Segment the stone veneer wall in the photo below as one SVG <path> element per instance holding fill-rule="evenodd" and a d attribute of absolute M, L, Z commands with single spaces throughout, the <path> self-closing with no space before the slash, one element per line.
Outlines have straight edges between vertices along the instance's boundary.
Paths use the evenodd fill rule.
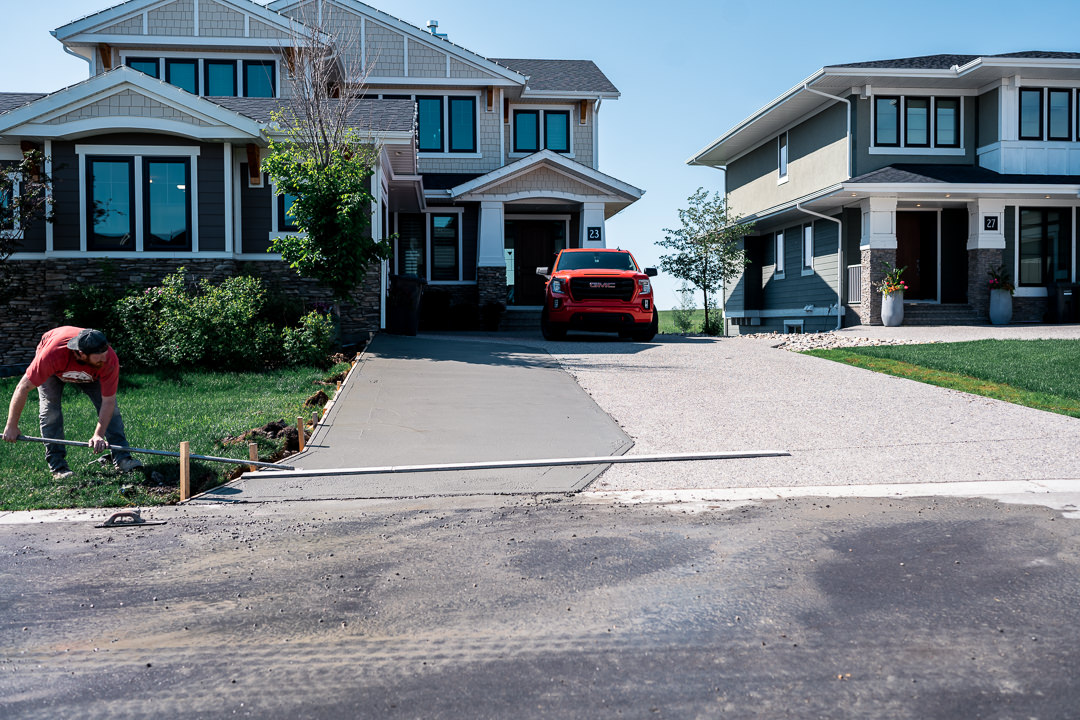
<path fill-rule="evenodd" d="M 108 284 L 117 289 L 142 289 L 160 284 L 163 277 L 181 265 L 187 268 L 191 279 L 207 278 L 217 283 L 230 276 L 247 273 L 262 277 L 267 286 L 308 305 L 313 302 L 332 303 L 331 293 L 312 280 L 299 278 L 282 262 L 273 260 L 239 261 L 228 259 L 189 259 L 181 262 L 165 259 L 111 259 L 105 264 L 99 259 L 53 259 L 38 261 L 29 260 L 12 263 L 24 284 L 24 294 L 0 308 L 0 365 L 26 365 L 32 360 L 41 335 L 46 331 L 64 323 L 57 308 L 66 291 L 74 284 L 103 286 Z M 364 284 L 351 300 L 340 305 L 342 338 L 345 343 L 357 342 L 380 328 L 379 285 L 379 267 L 370 268 Z"/>
<path fill-rule="evenodd" d="M 863 249 L 861 253 L 862 275 L 862 302 L 858 309 L 861 323 L 867 325 L 882 325 L 881 314 L 882 296 L 876 289 L 883 279 L 885 272 L 882 266 L 885 261 L 895 266 L 896 260 L 896 249 Z"/>
<path fill-rule="evenodd" d="M 507 275 L 505 266 L 497 267 L 481 267 L 477 268 L 478 274 L 479 304 L 481 308 L 490 303 L 505 304 L 507 295 L 506 280 Z"/>
<path fill-rule="evenodd" d="M 968 254 L 968 304 L 979 316 L 985 318 L 989 318 L 990 292 L 988 282 L 990 270 L 1003 265 L 1003 251 L 999 249 L 969 249 Z M 1016 304 L 1014 301 L 1014 319 L 1021 319 L 1016 317 Z M 1043 303 L 1045 310 L 1045 300 L 1040 299 Z"/>

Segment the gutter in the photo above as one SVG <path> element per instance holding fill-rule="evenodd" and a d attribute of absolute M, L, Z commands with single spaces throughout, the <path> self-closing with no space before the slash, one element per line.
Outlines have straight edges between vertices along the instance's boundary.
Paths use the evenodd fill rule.
<path fill-rule="evenodd" d="M 809 215 L 825 220 L 836 223 L 838 232 L 837 269 L 837 330 L 842 329 L 843 307 L 842 300 L 844 267 L 843 258 L 843 225 L 841 220 L 813 211 L 807 209 L 796 203 L 796 209 Z"/>
<path fill-rule="evenodd" d="M 834 100 L 842 102 L 847 106 L 846 119 L 847 128 L 846 135 L 848 143 L 847 161 L 847 178 L 850 179 L 853 177 L 852 159 L 853 151 L 851 127 L 851 102 L 846 98 L 829 94 L 809 87 L 809 83 L 804 83 L 803 89 L 811 93 Z"/>

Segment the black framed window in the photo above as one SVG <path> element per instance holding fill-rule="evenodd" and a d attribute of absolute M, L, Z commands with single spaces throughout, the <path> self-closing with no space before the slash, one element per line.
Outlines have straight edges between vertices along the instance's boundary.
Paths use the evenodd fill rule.
<path fill-rule="evenodd" d="M 472 97 L 449 97 L 448 101 L 449 121 L 449 152 L 476 152 L 476 100 Z"/>
<path fill-rule="evenodd" d="M 86 160 L 87 226 L 87 249 L 92 250 L 135 250 L 135 206 L 134 157 L 88 156 Z"/>
<path fill-rule="evenodd" d="M 1071 89 L 1049 89 L 1048 93 L 1047 108 L 1048 120 L 1047 135 L 1049 140 L 1071 140 L 1072 93 Z"/>
<path fill-rule="evenodd" d="M 808 225 L 803 226 L 803 267 L 803 271 L 812 270 L 814 266 L 814 238 L 813 225 Z"/>
<path fill-rule="evenodd" d="M 237 97 L 237 61 L 225 60 L 205 60 L 204 65 L 204 75 L 203 82 L 205 95 L 215 97 Z"/>
<path fill-rule="evenodd" d="M 397 274 L 425 279 L 427 275 L 426 228 L 424 215 L 416 213 L 402 213 L 397 215 L 396 228 L 398 237 L 396 242 L 397 250 Z"/>
<path fill-rule="evenodd" d="M 191 249 L 191 216 L 190 159 L 153 157 L 143 159 L 144 250 L 152 251 L 156 250 L 171 251 Z"/>
<path fill-rule="evenodd" d="M 911 147 L 930 147 L 930 99 L 925 97 L 907 97 L 904 101 L 904 129 L 905 145 Z"/>
<path fill-rule="evenodd" d="M 513 152 L 518 153 L 532 153 L 540 150 L 540 113 L 536 110 L 516 110 L 513 115 L 514 133 Z"/>
<path fill-rule="evenodd" d="M 290 215 L 289 212 L 296 200 L 296 196 L 288 193 L 283 193 L 277 197 L 278 225 L 279 231 L 295 231 L 299 229 L 295 223 L 295 218 Z"/>
<path fill-rule="evenodd" d="M 878 146 L 900 146 L 900 98 L 880 96 L 874 99 L 875 104 L 874 133 L 874 144 Z"/>
<path fill-rule="evenodd" d="M 244 97 L 254 97 L 269 98 L 276 97 L 276 73 L 275 62 L 271 60 L 243 60 Z"/>
<path fill-rule="evenodd" d="M 784 277 L 785 271 L 785 257 L 786 253 L 784 236 L 784 232 L 777 232 L 775 236 L 774 252 L 775 270 L 775 277 L 780 278 Z"/>
<path fill-rule="evenodd" d="M 1019 268 L 1018 278 L 1020 286 L 1041 286 L 1053 282 L 1069 282 L 1072 262 L 1071 237 L 1071 209 L 1048 208 L 1044 209 L 1020 209 Z"/>
<path fill-rule="evenodd" d="M 546 149 L 561 153 L 570 153 L 570 113 L 566 111 L 544 111 L 544 145 Z"/>
<path fill-rule="evenodd" d="M 960 147 L 960 98 L 934 98 L 934 126 L 935 146 L 940 147 Z"/>
<path fill-rule="evenodd" d="M 133 69 L 144 73 L 154 78 L 160 78 L 160 58 L 136 58 L 130 57 L 126 59 L 126 65 Z"/>
<path fill-rule="evenodd" d="M 431 247 L 432 251 L 431 264 L 431 281 L 457 281 L 460 277 L 459 227 L 459 214 L 447 214 L 443 215 L 431 214 Z"/>
<path fill-rule="evenodd" d="M 1043 139 L 1043 94 L 1041 89 L 1021 88 L 1020 93 L 1020 124 L 1019 139 L 1038 140 Z"/>
<path fill-rule="evenodd" d="M 165 59 L 165 81 L 195 95 L 199 95 L 198 80 L 198 61 L 194 59 Z"/>
<path fill-rule="evenodd" d="M 0 191 L 0 231 L 10 231 L 15 230 L 16 226 L 15 218 L 11 210 L 15 195 L 17 194 L 17 186 L 13 183 L 12 187 L 7 187 Z"/>
<path fill-rule="evenodd" d="M 418 127 L 418 147 L 420 152 L 442 152 L 444 148 L 443 143 L 443 97 L 417 97 Z"/>
<path fill-rule="evenodd" d="M 778 174 L 781 179 L 788 175 L 788 136 L 786 132 L 778 136 Z"/>

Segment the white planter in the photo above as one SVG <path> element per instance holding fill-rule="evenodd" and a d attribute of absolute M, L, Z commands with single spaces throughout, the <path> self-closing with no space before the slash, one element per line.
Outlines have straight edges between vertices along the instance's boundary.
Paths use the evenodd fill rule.
<path fill-rule="evenodd" d="M 990 291 L 990 296 L 989 315 L 991 323 L 995 325 L 1005 325 L 1011 322 L 1012 314 L 1013 310 L 1012 305 L 1012 293 L 1008 290 L 996 289 Z"/>
<path fill-rule="evenodd" d="M 882 296 L 881 318 L 884 325 L 888 327 L 900 326 L 903 321 L 904 310 L 903 305 L 903 292 L 894 292 Z"/>

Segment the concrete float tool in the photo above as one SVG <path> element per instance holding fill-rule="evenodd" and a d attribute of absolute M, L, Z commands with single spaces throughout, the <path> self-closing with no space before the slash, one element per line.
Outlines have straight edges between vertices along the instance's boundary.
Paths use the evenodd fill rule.
<path fill-rule="evenodd" d="M 260 462 L 244 459 L 207 456 L 191 454 L 189 459 L 240 465 L 253 466 L 272 469 L 293 471 L 296 467 L 277 464 Z M 167 451 L 118 446 L 106 445 L 107 450 L 114 450 L 127 452 L 180 458 L 180 453 Z M 88 442 L 81 442 L 19 435 L 18 440 L 23 441 L 57 444 L 76 447 L 89 448 Z"/>
<path fill-rule="evenodd" d="M 623 464 L 720 460 L 791 456 L 788 451 L 764 450 L 763 451 L 678 453 L 616 456 L 600 456 L 527 460 L 513 460 L 417 465 L 383 466 L 347 468 L 304 469 L 288 470 L 281 466 L 273 467 L 276 472 L 254 473 L 244 473 L 241 478 L 289 478 L 434 472 L 472 470 L 506 469 L 611 464 Z"/>

